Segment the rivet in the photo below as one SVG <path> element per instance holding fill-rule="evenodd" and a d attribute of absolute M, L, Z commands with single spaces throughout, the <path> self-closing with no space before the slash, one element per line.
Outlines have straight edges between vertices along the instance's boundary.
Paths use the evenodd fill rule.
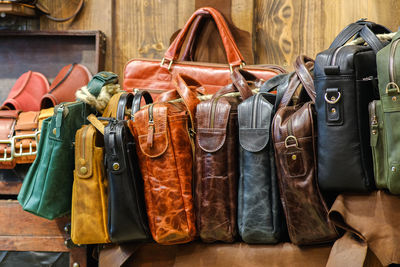
<path fill-rule="evenodd" d="M 292 157 L 292 160 L 296 160 L 297 158 L 297 156 L 296 155 L 292 155 L 291 159 Z"/>
<path fill-rule="evenodd" d="M 331 101 L 335 101 L 336 99 L 335 95 L 334 97 L 333 95 L 331 98 Z"/>
<path fill-rule="evenodd" d="M 376 130 L 372 130 L 372 134 L 375 135 L 377 134 L 377 131 Z"/>
<path fill-rule="evenodd" d="M 336 109 L 334 108 L 332 108 L 331 111 L 331 113 L 336 113 Z"/>
<path fill-rule="evenodd" d="M 392 172 L 396 172 L 396 167 L 392 166 L 391 170 Z"/>
<path fill-rule="evenodd" d="M 68 232 L 69 230 L 67 226 L 65 226 L 64 229 L 65 232 Z"/>
<path fill-rule="evenodd" d="M 112 168 L 113 166 L 113 170 L 117 171 L 118 169 L 119 171 L 120 167 L 119 163 L 115 162 L 114 164 L 113 162 Z"/>
<path fill-rule="evenodd" d="M 56 135 L 56 128 L 53 129 L 53 134 Z"/>
<path fill-rule="evenodd" d="M 87 172 L 87 168 L 84 166 L 80 168 L 80 173 L 82 174 L 86 174 Z"/>
<path fill-rule="evenodd" d="M 80 267 L 79 263 L 75 262 L 73 263 L 73 267 Z"/>
<path fill-rule="evenodd" d="M 392 101 L 396 101 L 397 99 L 396 95 L 395 97 L 394 95 L 392 98 Z"/>

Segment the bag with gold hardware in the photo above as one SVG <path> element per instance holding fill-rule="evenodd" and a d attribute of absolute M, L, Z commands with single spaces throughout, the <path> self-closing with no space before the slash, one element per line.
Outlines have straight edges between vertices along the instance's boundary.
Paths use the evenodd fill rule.
<path fill-rule="evenodd" d="M 16 163 L 14 156 L 14 146 L 13 137 L 15 129 L 16 122 L 19 116 L 20 112 L 19 110 L 0 110 L 0 169 L 12 169 L 15 167 Z"/>
<path fill-rule="evenodd" d="M 71 102 L 63 103 L 55 107 L 53 116 L 43 121 L 38 150 L 35 160 L 31 166 L 24 180 L 19 194 L 18 199 L 24 210 L 48 219 L 53 219 L 70 213 L 74 163 L 74 144 L 76 131 L 84 125 L 88 123 L 86 118 L 89 114 L 97 112 L 94 108 L 82 101 Z M 117 82 L 117 74 L 106 72 L 100 72 L 94 76 L 87 86 L 90 93 L 96 97 L 100 94 L 101 89 L 104 85 Z"/>
<path fill-rule="evenodd" d="M 14 143 L 14 153 L 15 159 L 17 164 L 31 163 L 35 160 L 37 152 L 37 147 L 39 139 L 38 123 L 39 115 L 39 111 L 30 111 L 26 112 L 21 112 L 17 121 L 15 128 L 15 135 L 13 139 Z"/>
<path fill-rule="evenodd" d="M 316 155 L 316 115 L 314 106 L 315 100 L 315 91 L 312 77 L 310 71 L 313 67 L 314 60 L 304 56 L 299 56 L 295 63 L 295 72 L 289 78 L 286 91 L 282 98 L 272 123 L 272 135 L 275 151 L 276 166 L 283 207 L 287 222 L 289 237 L 294 244 L 301 245 L 306 245 L 330 242 L 337 238 L 336 229 L 328 217 L 328 209 L 320 192 L 317 184 Z"/>
<path fill-rule="evenodd" d="M 197 96 L 196 89 L 201 86 L 198 82 L 188 76 L 179 75 L 175 76 L 176 90 L 184 101 L 165 102 L 150 104 L 134 114 L 134 121 L 129 121 L 129 126 L 135 137 L 136 148 L 144 183 L 144 188 L 148 219 L 151 232 L 155 241 L 161 244 L 176 244 L 189 242 L 194 239 L 196 235 L 195 218 L 192 194 L 193 161 L 194 143 L 193 139 L 194 115 L 196 106 L 199 102 Z"/>
<path fill-rule="evenodd" d="M 88 118 L 91 124 L 85 125 L 77 131 L 75 139 L 75 162 L 74 179 L 72 193 L 71 226 L 71 240 L 76 244 L 85 244 L 108 243 L 111 241 L 107 230 L 108 182 L 104 165 L 104 128 L 108 121 L 106 120 L 101 121 L 97 119 L 95 115 L 91 114 Z M 119 99 L 123 93 L 118 93 L 111 98 L 103 114 L 104 119 L 109 118 L 116 117 L 118 103 Z"/>

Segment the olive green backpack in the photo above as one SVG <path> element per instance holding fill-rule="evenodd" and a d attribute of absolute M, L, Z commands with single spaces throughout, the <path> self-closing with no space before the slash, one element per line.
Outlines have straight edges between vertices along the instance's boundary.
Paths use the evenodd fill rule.
<path fill-rule="evenodd" d="M 375 100 L 369 104 L 370 128 L 371 144 L 373 156 L 374 168 L 374 174 L 377 187 L 381 189 L 387 189 L 394 194 L 400 194 L 400 86 L 400 31 L 393 38 L 391 42 L 377 53 L 377 69 L 378 75 L 380 100 Z"/>

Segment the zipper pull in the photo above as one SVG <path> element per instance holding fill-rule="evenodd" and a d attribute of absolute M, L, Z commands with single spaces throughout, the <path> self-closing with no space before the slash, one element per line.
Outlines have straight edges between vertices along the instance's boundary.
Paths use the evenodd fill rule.
<path fill-rule="evenodd" d="M 152 148 L 153 147 L 154 135 L 155 129 L 153 115 L 153 105 L 152 103 L 149 107 L 148 111 L 149 113 L 148 131 L 147 140 L 147 146 L 148 148 Z"/>
<path fill-rule="evenodd" d="M 57 138 L 59 138 L 61 134 L 61 129 L 63 117 L 64 106 L 62 105 L 60 105 L 57 110 L 55 130 L 56 130 L 56 133 L 53 134 L 55 134 Z"/>

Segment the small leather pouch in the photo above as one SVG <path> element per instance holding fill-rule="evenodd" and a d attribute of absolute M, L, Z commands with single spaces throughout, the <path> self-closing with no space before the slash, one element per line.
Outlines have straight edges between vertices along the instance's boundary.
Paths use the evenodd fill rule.
<path fill-rule="evenodd" d="M 26 111 L 40 111 L 40 101 L 41 97 L 49 91 L 49 84 L 45 76 L 38 72 L 28 71 L 20 76 L 9 93 L 6 100 L 2 105 L 1 109 L 17 110 Z"/>
<path fill-rule="evenodd" d="M 47 94 L 42 97 L 40 104 L 40 109 L 46 109 L 57 105 L 63 102 L 70 102 L 75 101 L 75 92 L 80 88 L 88 84 L 92 76 L 89 70 L 83 65 L 74 63 L 63 67 L 54 80 L 51 85 L 50 90 Z"/>
<path fill-rule="evenodd" d="M 32 163 L 36 157 L 39 131 L 38 133 L 38 125 L 39 111 L 20 112 L 15 128 L 14 146 L 14 153 L 15 159 L 18 164 L 28 163 Z"/>
<path fill-rule="evenodd" d="M 13 169 L 16 164 L 13 151 L 14 145 L 12 138 L 14 133 L 16 121 L 20 112 L 19 110 L 0 110 L 0 169 Z"/>

